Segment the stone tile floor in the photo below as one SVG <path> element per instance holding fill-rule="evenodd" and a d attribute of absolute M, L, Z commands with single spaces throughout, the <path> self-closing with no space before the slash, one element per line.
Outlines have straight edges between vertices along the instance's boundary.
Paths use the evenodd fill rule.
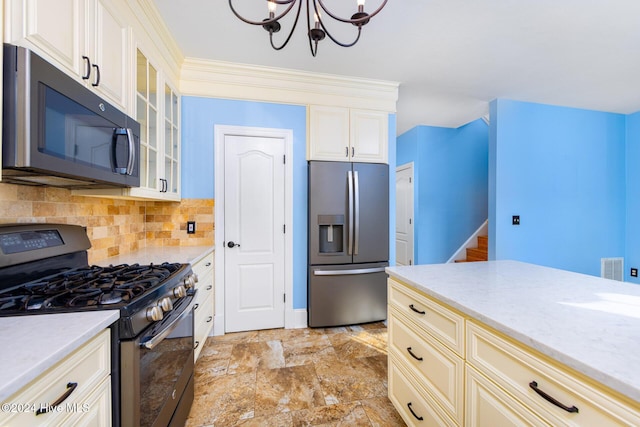
<path fill-rule="evenodd" d="M 196 366 L 195 379 L 195 397 L 186 427 L 259 426 L 279 427 L 300 426 L 381 426 L 388 427 L 405 425 L 387 397 L 387 330 L 385 324 L 379 322 L 355 326 L 321 329 L 281 329 L 233 333 L 208 339 Z"/>

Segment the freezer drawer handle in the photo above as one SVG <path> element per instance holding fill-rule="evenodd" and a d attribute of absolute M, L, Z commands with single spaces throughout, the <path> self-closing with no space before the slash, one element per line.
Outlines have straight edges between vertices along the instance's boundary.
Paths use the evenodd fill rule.
<path fill-rule="evenodd" d="M 533 381 L 528 384 L 536 393 L 549 402 L 558 407 L 570 413 L 579 413 L 578 407 L 574 406 L 569 407 L 563 404 L 545 392 L 538 388 L 538 385 L 536 381 Z"/>
<path fill-rule="evenodd" d="M 353 275 L 362 274 L 384 272 L 386 267 L 378 267 L 376 268 L 355 269 L 351 270 L 314 270 L 313 274 L 316 276 L 327 276 L 348 275 Z"/>
<path fill-rule="evenodd" d="M 410 304 L 409 307 L 411 310 L 419 314 L 424 315 L 426 314 L 426 311 L 417 310 L 413 304 Z"/>

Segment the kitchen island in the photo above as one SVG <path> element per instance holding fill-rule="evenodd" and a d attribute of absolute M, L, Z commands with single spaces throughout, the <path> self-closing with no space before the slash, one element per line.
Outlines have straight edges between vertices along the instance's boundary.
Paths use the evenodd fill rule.
<path fill-rule="evenodd" d="M 407 408 L 401 400 L 413 391 L 425 401 L 422 410 L 429 413 L 434 425 L 480 425 L 489 421 L 528 425 L 597 425 L 597 421 L 612 425 L 640 425 L 640 286 L 514 261 L 491 261 L 486 262 L 390 267 L 389 292 L 390 397 L 407 422 L 412 425 L 420 416 L 415 401 Z M 562 408 L 543 397 L 540 390 L 567 408 Z M 427 369 L 419 359 L 433 362 Z M 437 365 L 439 374 L 432 377 Z M 425 353 L 417 355 L 418 347 Z"/>

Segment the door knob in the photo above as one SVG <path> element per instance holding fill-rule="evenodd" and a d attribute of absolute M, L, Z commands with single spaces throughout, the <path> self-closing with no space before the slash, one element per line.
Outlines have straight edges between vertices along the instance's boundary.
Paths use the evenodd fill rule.
<path fill-rule="evenodd" d="M 228 247 L 231 248 L 235 247 L 236 246 L 240 247 L 240 244 L 237 244 L 232 241 L 229 241 L 227 244 Z"/>

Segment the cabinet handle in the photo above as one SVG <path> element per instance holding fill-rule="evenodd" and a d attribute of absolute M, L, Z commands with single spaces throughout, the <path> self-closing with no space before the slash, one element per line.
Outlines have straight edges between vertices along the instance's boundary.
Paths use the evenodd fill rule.
<path fill-rule="evenodd" d="M 193 308 L 194 312 L 199 306 L 199 303 L 196 303 Z"/>
<path fill-rule="evenodd" d="M 212 289 L 212 285 L 209 285 L 206 289 L 207 291 Z"/>
<path fill-rule="evenodd" d="M 38 409 L 35 414 L 37 416 L 48 412 L 52 409 L 58 406 L 64 402 L 73 392 L 77 387 L 79 383 L 73 382 L 69 382 L 67 385 L 67 389 L 63 395 L 58 399 L 50 405 L 43 408 Z"/>
<path fill-rule="evenodd" d="M 410 355 L 415 359 L 419 361 L 421 361 L 424 359 L 421 357 L 419 357 L 414 354 L 411 347 L 407 347 L 407 350 Z"/>
<path fill-rule="evenodd" d="M 207 267 L 211 266 L 212 263 L 210 262 L 208 262 L 204 265 Z"/>
<path fill-rule="evenodd" d="M 352 152 L 352 158 L 355 154 L 355 149 L 353 146 L 351 150 Z"/>
<path fill-rule="evenodd" d="M 82 58 L 85 62 L 86 67 L 85 68 L 86 72 L 82 77 L 82 79 L 86 80 L 90 78 L 91 70 L 91 65 L 90 58 L 86 56 L 82 56 Z"/>
<path fill-rule="evenodd" d="M 413 410 L 412 408 L 412 404 L 410 401 L 407 405 L 407 406 L 411 413 L 417 420 L 422 421 L 424 418 L 422 416 L 418 416 Z"/>
<path fill-rule="evenodd" d="M 93 66 L 96 70 L 96 79 L 94 83 L 92 83 L 92 86 L 95 87 L 99 86 L 100 82 L 100 69 L 98 65 L 94 64 L 92 64 L 92 68 Z"/>
<path fill-rule="evenodd" d="M 345 147 L 345 157 L 348 157 L 349 153 L 349 147 L 347 147 L 349 146 Z"/>
<path fill-rule="evenodd" d="M 194 349 L 197 349 L 200 343 L 200 341 L 195 341 Z"/>
<path fill-rule="evenodd" d="M 424 315 L 426 314 L 426 311 L 421 311 L 415 308 L 413 304 L 410 304 L 409 307 L 411 310 L 419 314 Z"/>
<path fill-rule="evenodd" d="M 578 407 L 574 406 L 569 407 L 563 404 L 545 392 L 538 388 L 538 385 L 536 381 L 529 382 L 529 387 L 533 389 L 536 393 L 549 402 L 558 407 L 570 413 L 579 413 Z"/>
<path fill-rule="evenodd" d="M 213 317 L 211 316 L 209 316 L 206 321 L 206 323 L 210 323 L 212 321 Z"/>

